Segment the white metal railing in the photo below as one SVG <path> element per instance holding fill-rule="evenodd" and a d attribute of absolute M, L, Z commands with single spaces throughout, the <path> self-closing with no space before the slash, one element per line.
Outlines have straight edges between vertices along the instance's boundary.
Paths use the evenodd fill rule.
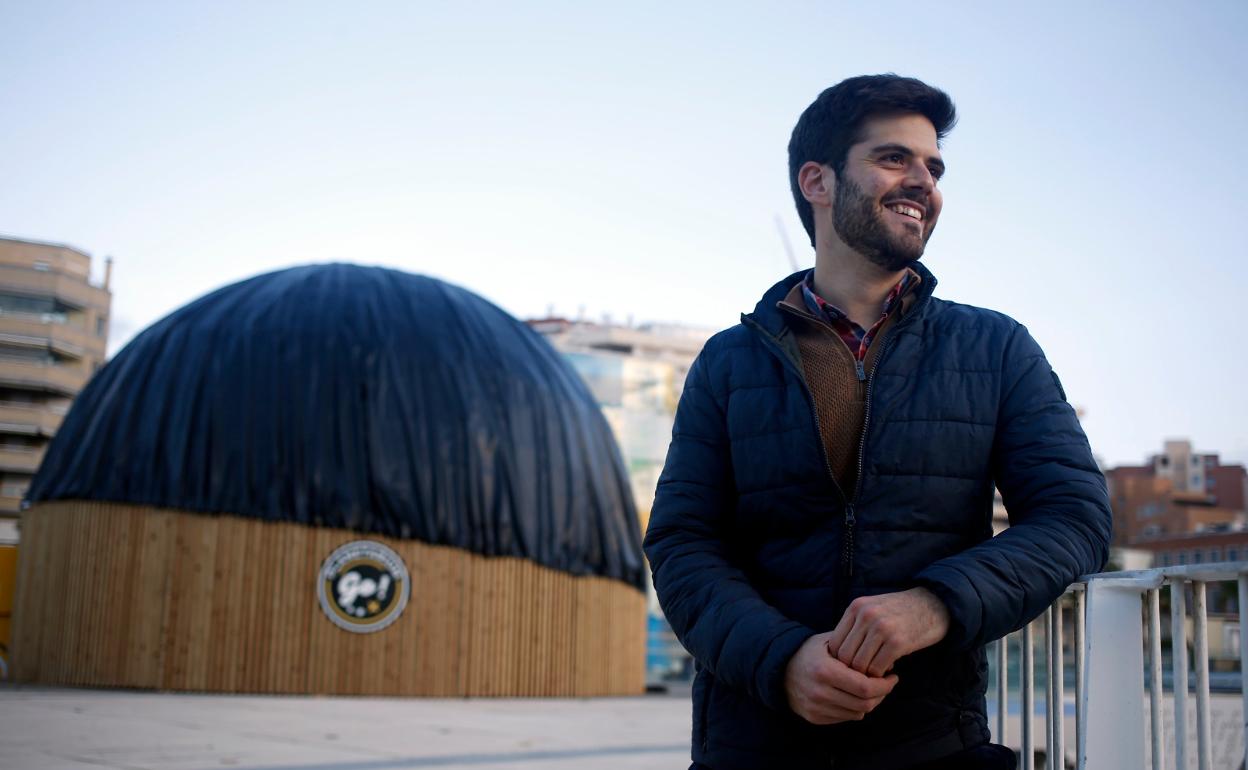
<path fill-rule="evenodd" d="M 1167 751 L 1162 651 L 1161 591 L 1168 586 L 1172 649 L 1174 770 L 1213 770 L 1207 593 L 1208 583 L 1236 581 L 1240 620 L 1248 616 L 1248 561 L 1095 574 L 1081 578 L 1041 616 L 996 644 L 997 696 L 996 742 L 1020 748 L 1022 770 L 1035 770 L 1034 699 L 1034 636 L 1043 625 L 1045 645 L 1041 648 L 1047 674 L 1044 753 L 1046 770 L 1066 770 L 1064 618 L 1068 612 L 1073 620 L 1075 749 L 1074 756 L 1078 770 L 1166 770 Z M 1007 731 L 1009 706 L 1008 652 L 1013 639 L 1021 652 L 1020 741 L 1013 743 Z M 1195 756 L 1191 755 L 1188 734 L 1189 661 L 1187 651 L 1187 591 L 1192 595 L 1193 656 L 1195 667 Z M 1248 653 L 1248 631 L 1241 622 L 1238 649 L 1242 714 L 1248 715 L 1248 687 L 1242 672 Z M 1150 717 L 1146 728 L 1144 699 L 1146 645 Z M 1245 744 L 1248 748 L 1248 722 L 1241 720 Z M 1233 767 L 1244 767 L 1242 754 Z M 1150 748 L 1151 762 L 1146 762 L 1145 748 Z"/>

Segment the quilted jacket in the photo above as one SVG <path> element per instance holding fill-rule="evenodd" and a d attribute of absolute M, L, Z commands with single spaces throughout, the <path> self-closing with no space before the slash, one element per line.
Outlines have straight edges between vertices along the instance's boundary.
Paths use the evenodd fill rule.
<path fill-rule="evenodd" d="M 693 759 L 715 770 L 904 767 L 988 741 L 984 697 L 988 674 L 982 646 L 1035 618 L 1075 577 L 1101 569 L 1107 557 L 1111 516 L 1105 484 L 1062 386 L 1027 329 L 1003 314 L 933 298 L 936 280 L 923 266 L 910 265 L 923 276 L 914 305 L 884 336 L 869 382 L 856 492 L 847 500 L 828 471 L 811 398 L 793 337 L 777 304 L 803 275 L 796 273 L 770 289 L 742 322 L 710 339 L 688 374 L 644 543 L 666 620 L 698 663 L 693 695 Z M 783 683 L 786 663 L 809 636 L 832 629 L 853 598 L 919 586 L 932 590 L 949 609 L 951 624 L 945 641 L 897 662 L 898 686 L 861 722 L 814 727 L 789 710 Z M 994 486 L 1002 493 L 1012 526 L 994 539 L 990 528 Z"/>

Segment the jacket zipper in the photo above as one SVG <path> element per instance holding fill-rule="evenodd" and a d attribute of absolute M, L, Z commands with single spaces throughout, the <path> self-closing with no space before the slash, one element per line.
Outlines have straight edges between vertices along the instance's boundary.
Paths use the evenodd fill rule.
<path fill-rule="evenodd" d="M 863 474 L 866 442 L 872 409 L 872 396 L 875 380 L 874 375 L 889 350 L 897 330 L 906 319 L 902 318 L 888 332 L 886 337 L 882 340 L 882 346 L 872 365 L 869 377 L 865 379 L 866 394 L 864 408 L 864 416 L 858 451 L 855 494 L 853 500 L 846 505 L 847 532 L 845 553 L 843 559 L 847 565 L 846 575 L 853 576 L 853 547 L 854 531 L 853 526 L 856 521 L 854 515 L 854 505 L 858 502 L 863 484 Z M 858 361 L 858 372 L 862 383 L 862 363 Z"/>
<path fill-rule="evenodd" d="M 859 452 L 859 465 L 856 478 L 854 500 L 846 502 L 845 511 L 845 522 L 843 542 L 842 565 L 842 572 L 847 577 L 852 577 L 853 572 L 856 520 L 854 505 L 858 498 L 858 489 L 861 485 L 861 475 L 862 469 L 861 454 L 862 448 L 860 443 Z M 865 387 L 866 391 L 867 405 L 864 410 L 869 409 L 869 398 L 870 390 L 869 381 L 865 372 L 863 360 L 855 356 L 855 369 L 858 380 L 860 394 Z M 865 414 L 870 414 L 867 410 L 864 415 L 864 422 L 862 436 L 865 437 L 866 423 Z M 872 374 L 876 366 L 873 364 Z"/>
<path fill-rule="evenodd" d="M 860 388 L 865 388 L 864 418 L 858 450 L 856 481 L 853 500 L 849 500 L 837 482 L 824 449 L 821 432 L 818 441 L 826 470 L 844 505 L 843 544 L 841 561 L 842 573 L 845 577 L 853 577 L 855 535 L 857 522 L 855 508 L 861 493 L 866 441 L 870 422 L 874 381 L 874 375 L 889 350 L 898 329 L 912 317 L 918 307 L 913 307 L 887 331 L 885 338 L 881 340 L 881 348 L 873 363 L 869 374 L 865 371 L 864 362 L 855 356 L 855 372 L 858 378 Z M 763 337 L 777 348 L 781 358 L 792 368 L 797 369 L 796 373 L 805 390 L 817 430 L 821 431 L 813 398 L 803 372 L 784 353 L 777 339 L 753 320 L 743 315 L 741 320 L 748 321 L 750 326 L 758 331 Z"/>
<path fill-rule="evenodd" d="M 848 579 L 853 577 L 854 550 L 856 529 L 856 516 L 854 506 L 858 498 L 862 469 L 862 447 L 865 442 L 866 428 L 870 402 L 870 382 L 862 360 L 851 350 L 860 394 L 866 400 L 862 435 L 860 440 L 858 464 L 854 500 L 850 501 L 839 485 L 828 461 L 822 438 L 822 431 L 813 399 L 803 373 L 799 377 L 806 389 L 812 412 L 819 436 L 819 444 L 828 474 L 841 497 L 844 507 L 841 565 L 841 574 Z M 885 349 L 881 349 L 881 355 L 876 357 L 871 370 L 873 374 Z M 772 336 L 760 327 L 755 327 L 766 336 Z M 822 320 L 810 317 L 811 321 L 822 324 Z M 844 344 L 837 335 L 836 339 Z M 890 328 L 888 338 L 892 336 Z"/>

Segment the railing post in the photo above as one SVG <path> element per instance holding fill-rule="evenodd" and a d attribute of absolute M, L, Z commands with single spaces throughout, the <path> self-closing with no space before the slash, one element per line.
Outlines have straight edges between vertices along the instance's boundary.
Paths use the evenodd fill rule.
<path fill-rule="evenodd" d="M 1031 629 L 1032 624 L 1028 623 L 1021 629 L 1022 639 L 1022 656 L 1023 662 L 1022 679 L 1021 730 L 1022 770 L 1034 770 L 1034 746 L 1033 727 L 1034 699 L 1033 685 L 1034 681 L 1034 668 L 1032 634 Z"/>
<path fill-rule="evenodd" d="M 1202 581 L 1193 581 L 1194 598 L 1193 613 L 1195 630 L 1194 639 L 1194 651 L 1196 670 L 1198 765 L 1199 770 L 1211 770 L 1212 761 L 1210 713 L 1209 672 L 1207 619 L 1207 600 L 1206 583 Z"/>
<path fill-rule="evenodd" d="M 1176 757 L 1175 770 L 1187 770 L 1186 719 L 1188 672 L 1185 619 L 1186 614 L 1185 585 L 1182 579 L 1174 579 L 1170 584 L 1171 610 L 1172 660 L 1174 714 Z"/>
<path fill-rule="evenodd" d="M 1086 595 L 1084 590 L 1077 590 L 1075 594 L 1075 632 L 1074 647 L 1076 658 L 1076 695 L 1075 699 L 1076 721 L 1076 757 L 1082 757 L 1085 752 L 1085 736 L 1082 731 L 1083 717 L 1083 702 L 1085 687 L 1084 641 L 1085 635 Z"/>
<path fill-rule="evenodd" d="M 1046 758 L 1045 767 L 1049 770 L 1057 770 L 1058 766 L 1053 762 L 1053 753 L 1056 721 L 1055 714 L 1055 689 L 1053 648 L 1054 644 L 1054 617 L 1056 610 L 1056 605 L 1052 605 L 1044 612 L 1045 626 L 1045 639 L 1046 643 L 1044 653 L 1046 668 L 1046 686 L 1045 721 L 1046 733 L 1045 754 Z"/>
<path fill-rule="evenodd" d="M 1245 670 L 1245 663 L 1248 659 L 1248 575 L 1240 574 L 1238 580 L 1239 632 L 1242 711 L 1244 718 L 1244 728 L 1245 764 L 1248 765 L 1248 674 Z"/>
<path fill-rule="evenodd" d="M 1163 710 L 1164 688 L 1162 669 L 1161 644 L 1161 622 L 1160 618 L 1159 589 L 1149 589 L 1148 594 L 1150 685 L 1150 699 L 1152 762 L 1152 770 L 1164 770 L 1164 735 Z"/>
<path fill-rule="evenodd" d="M 997 688 L 998 711 L 997 718 L 997 729 L 994 737 L 997 744 L 1008 745 L 1007 730 L 1008 702 L 1008 635 L 1003 637 L 998 641 L 997 660 L 998 675 Z"/>
<path fill-rule="evenodd" d="M 1086 683 L 1080 731 L 1085 737 L 1085 753 L 1079 757 L 1078 767 L 1087 770 L 1103 770 L 1107 768 L 1144 768 L 1144 713 L 1142 708 L 1125 708 L 1123 685 L 1127 682 L 1140 682 L 1143 668 L 1143 635 L 1140 593 L 1148 587 L 1136 581 L 1103 579 L 1090 581 L 1087 588 L 1088 618 L 1084 643 Z M 1141 703 L 1143 694 L 1142 683 L 1135 703 Z"/>
<path fill-rule="evenodd" d="M 1052 686 L 1054 724 L 1051 740 L 1046 755 L 1054 757 L 1050 765 L 1055 770 L 1065 770 L 1064 737 L 1064 678 L 1063 632 L 1062 603 L 1060 598 L 1052 607 L 1053 616 L 1050 661 L 1050 675 Z"/>

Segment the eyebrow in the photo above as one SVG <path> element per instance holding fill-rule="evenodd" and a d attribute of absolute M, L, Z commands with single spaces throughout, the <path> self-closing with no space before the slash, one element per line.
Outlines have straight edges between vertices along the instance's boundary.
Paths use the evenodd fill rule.
<path fill-rule="evenodd" d="M 872 148 L 869 154 L 873 156 L 886 153 L 897 153 L 902 154 L 908 157 L 915 157 L 916 153 L 908 147 L 904 145 L 893 143 L 880 145 Z M 945 171 L 946 167 L 942 159 L 937 157 L 928 158 L 928 162 L 938 167 L 941 173 Z"/>

